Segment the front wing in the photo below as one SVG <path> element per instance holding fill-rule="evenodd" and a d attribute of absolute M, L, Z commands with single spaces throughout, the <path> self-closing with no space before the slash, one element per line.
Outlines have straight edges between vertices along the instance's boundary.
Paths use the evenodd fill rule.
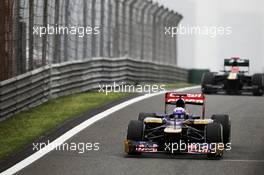
<path fill-rule="evenodd" d="M 137 141 L 125 140 L 124 143 L 125 152 L 129 154 L 130 153 L 171 153 L 194 154 L 208 154 L 217 152 L 221 152 L 220 151 L 215 149 L 216 145 L 212 145 L 207 143 L 191 143 L 187 144 L 185 148 L 183 147 L 180 149 L 181 146 L 179 144 L 177 148 L 176 149 L 176 145 L 172 143 L 170 143 L 163 145 L 159 145 L 159 143 L 157 143 L 149 141 Z"/>

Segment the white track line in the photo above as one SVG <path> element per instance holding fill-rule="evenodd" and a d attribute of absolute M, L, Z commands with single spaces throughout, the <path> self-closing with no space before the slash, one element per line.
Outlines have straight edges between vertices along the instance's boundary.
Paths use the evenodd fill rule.
<path fill-rule="evenodd" d="M 264 163 L 264 160 L 259 159 L 261 160 L 251 159 L 224 159 L 220 161 L 231 162 L 245 162 L 250 163 L 248 162 L 257 163 Z"/>
<path fill-rule="evenodd" d="M 34 162 L 42 157 L 48 153 L 52 150 L 50 145 L 54 145 L 58 146 L 65 142 L 66 141 L 86 128 L 99 120 L 104 118 L 117 111 L 132 104 L 143 100 L 152 97 L 162 94 L 166 92 L 157 92 L 159 93 L 148 94 L 134 98 L 113 107 L 90 118 L 80 124 L 76 126 L 47 145 L 47 146 L 31 155 L 8 169 L 1 173 L 1 175 L 8 175 L 13 174 L 19 171 Z M 175 91 L 184 91 L 196 89 L 200 87 L 201 86 L 194 86 L 192 87 L 182 88 Z"/>

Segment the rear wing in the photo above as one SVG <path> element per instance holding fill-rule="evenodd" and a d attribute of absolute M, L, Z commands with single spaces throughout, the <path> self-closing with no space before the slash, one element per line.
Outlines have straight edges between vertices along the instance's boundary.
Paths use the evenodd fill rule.
<path fill-rule="evenodd" d="M 205 111 L 205 97 L 203 93 L 182 93 L 168 92 L 166 93 L 165 94 L 165 114 L 167 114 L 167 105 L 176 105 L 177 100 L 182 99 L 184 100 L 185 104 L 200 105 L 202 106 L 202 115 L 204 119 Z"/>
<path fill-rule="evenodd" d="M 249 67 L 249 61 L 250 60 L 246 59 L 233 58 L 229 59 L 225 59 L 224 62 L 224 66 L 233 66 L 235 65 L 233 64 L 237 64 L 235 66 L 241 67 Z"/>

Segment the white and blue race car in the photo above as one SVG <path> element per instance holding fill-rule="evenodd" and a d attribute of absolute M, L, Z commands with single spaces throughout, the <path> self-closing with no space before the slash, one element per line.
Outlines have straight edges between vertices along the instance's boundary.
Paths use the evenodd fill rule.
<path fill-rule="evenodd" d="M 230 147 L 230 141 L 231 123 L 228 115 L 214 115 L 209 119 L 205 119 L 205 98 L 203 94 L 188 94 L 169 92 L 165 94 L 165 115 L 158 115 L 155 113 L 140 113 L 137 120 L 130 121 L 127 131 L 127 137 L 124 142 L 125 152 L 131 155 L 152 152 L 158 152 L 178 154 L 180 153 L 199 154 L 204 154 L 211 158 L 222 158 L 225 148 Z M 198 105 L 202 105 L 202 116 L 195 115 L 187 113 L 185 108 L 187 104 Z M 168 113 L 168 105 L 173 105 L 174 109 L 171 113 Z"/>

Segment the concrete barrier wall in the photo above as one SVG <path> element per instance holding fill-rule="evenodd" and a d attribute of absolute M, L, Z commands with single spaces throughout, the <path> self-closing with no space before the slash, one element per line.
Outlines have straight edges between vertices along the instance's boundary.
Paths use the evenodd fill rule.
<path fill-rule="evenodd" d="M 0 121 L 19 112 L 43 103 L 51 99 L 58 97 L 91 90 L 99 88 L 99 84 L 111 84 L 115 82 L 119 83 L 124 82 L 164 82 L 187 81 L 188 77 L 188 71 L 168 64 L 155 63 L 148 61 L 136 60 L 128 58 L 92 58 L 92 59 L 81 61 L 73 61 L 50 65 L 45 66 L 10 79 L 0 82 Z"/>

